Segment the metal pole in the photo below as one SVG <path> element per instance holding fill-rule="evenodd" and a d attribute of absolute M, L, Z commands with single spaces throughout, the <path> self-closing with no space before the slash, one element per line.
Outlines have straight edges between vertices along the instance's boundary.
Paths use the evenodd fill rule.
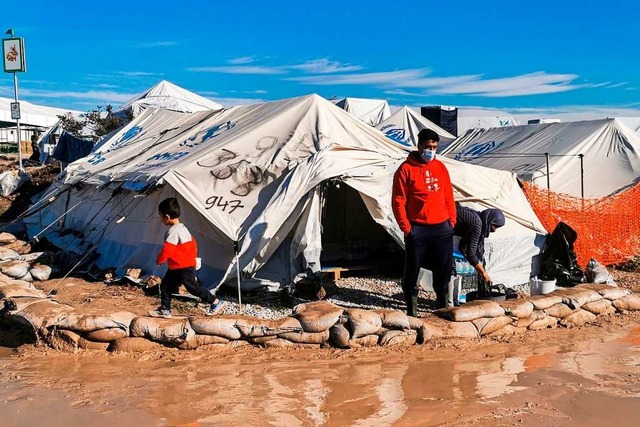
<path fill-rule="evenodd" d="M 240 272 L 239 263 L 239 242 L 235 240 L 234 244 L 235 258 L 236 265 L 237 283 L 238 296 L 239 304 L 239 313 L 242 314 L 241 290 Z"/>
<path fill-rule="evenodd" d="M 21 144 L 21 135 L 20 120 L 19 117 L 16 121 L 17 139 L 16 137 L 17 143 L 18 151 L 19 167 L 19 171 L 23 171 L 22 155 Z M 14 86 L 14 90 L 15 102 L 17 103 L 19 102 L 18 91 L 18 82 L 17 73 L 13 71 Z"/>
<path fill-rule="evenodd" d="M 581 192 L 581 197 L 584 201 L 584 156 L 583 154 L 579 154 L 580 164 L 580 172 Z"/>
<path fill-rule="evenodd" d="M 550 189 L 550 173 L 549 156 L 550 156 L 548 152 L 546 154 L 545 152 L 546 163 L 546 167 L 547 183 L 547 187 L 549 191 Z"/>

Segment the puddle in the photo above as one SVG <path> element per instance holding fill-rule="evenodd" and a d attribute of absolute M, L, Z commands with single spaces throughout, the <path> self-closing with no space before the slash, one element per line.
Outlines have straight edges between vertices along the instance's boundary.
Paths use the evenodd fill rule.
<path fill-rule="evenodd" d="M 0 348 L 2 366 L 0 408 L 3 414 L 17 414 L 8 425 L 31 425 L 41 416 L 47 416 L 48 425 L 101 425 L 102 420 L 117 420 L 118 427 L 152 425 L 330 425 L 382 426 L 391 425 L 636 425 L 640 415 L 640 383 L 637 379 L 640 363 L 640 327 L 614 334 L 594 328 L 576 333 L 570 332 L 532 344 L 492 344 L 459 351 L 411 349 L 407 351 L 361 353 L 351 357 L 334 357 L 335 353 L 325 353 L 325 358 L 309 352 L 289 352 L 286 360 L 271 360 L 275 353 L 259 352 L 256 358 L 228 355 L 216 357 L 192 352 L 186 358 L 149 360 L 110 355 L 72 355 L 49 353 L 46 357 L 4 358 L 13 352 Z M 19 379 L 5 380 L 19 374 Z M 53 409 L 51 417 L 44 414 Z"/>

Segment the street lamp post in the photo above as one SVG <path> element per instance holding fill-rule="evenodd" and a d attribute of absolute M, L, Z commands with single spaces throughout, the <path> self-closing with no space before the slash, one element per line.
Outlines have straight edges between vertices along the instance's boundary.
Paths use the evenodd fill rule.
<path fill-rule="evenodd" d="M 18 81 L 17 72 L 26 72 L 26 63 L 24 45 L 24 39 L 15 37 L 13 29 L 6 30 L 6 33 L 10 38 L 3 39 L 3 55 L 4 71 L 8 73 L 13 73 L 14 87 L 14 96 L 15 102 L 11 104 L 11 117 L 16 120 L 16 130 L 17 134 L 16 139 L 18 152 L 19 166 L 19 171 L 23 170 L 21 141 L 20 112 L 20 106 L 18 94 Z"/>

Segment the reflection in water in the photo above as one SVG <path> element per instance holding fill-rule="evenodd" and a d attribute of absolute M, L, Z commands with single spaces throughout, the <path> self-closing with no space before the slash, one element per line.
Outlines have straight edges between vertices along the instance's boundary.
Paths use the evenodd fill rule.
<path fill-rule="evenodd" d="M 26 384 L 42 384 L 51 389 L 68 393 L 74 401 L 110 402 L 121 410 L 140 408 L 169 424 L 198 422 L 202 425 L 232 425 L 245 424 L 301 426 L 306 425 L 372 425 L 464 423 L 465 414 L 491 413 L 492 407 L 506 396 L 529 391 L 541 384 L 557 384 L 559 390 L 565 380 L 611 396 L 640 397 L 640 385 L 624 378 L 635 378 L 640 364 L 640 327 L 622 338 L 610 337 L 531 345 L 511 346 L 495 344 L 491 354 L 472 349 L 464 351 L 413 351 L 390 353 L 357 354 L 352 358 L 310 361 L 301 356 L 301 361 L 235 360 L 226 355 L 224 361 L 192 359 L 179 361 L 130 359 L 107 356 L 84 356 L 58 355 L 44 361 L 31 358 L 18 360 L 6 359 L 2 363 L 22 372 Z M 0 349 L 0 356 L 8 354 Z"/>

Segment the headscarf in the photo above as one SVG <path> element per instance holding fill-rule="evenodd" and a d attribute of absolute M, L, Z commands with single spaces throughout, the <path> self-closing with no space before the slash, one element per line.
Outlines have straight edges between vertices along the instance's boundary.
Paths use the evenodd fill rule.
<path fill-rule="evenodd" d="M 504 226 L 505 222 L 505 217 L 501 210 L 497 209 L 487 209 L 479 213 L 481 218 L 482 224 L 482 234 L 484 237 L 488 237 L 490 233 L 492 225 L 498 228 Z"/>

